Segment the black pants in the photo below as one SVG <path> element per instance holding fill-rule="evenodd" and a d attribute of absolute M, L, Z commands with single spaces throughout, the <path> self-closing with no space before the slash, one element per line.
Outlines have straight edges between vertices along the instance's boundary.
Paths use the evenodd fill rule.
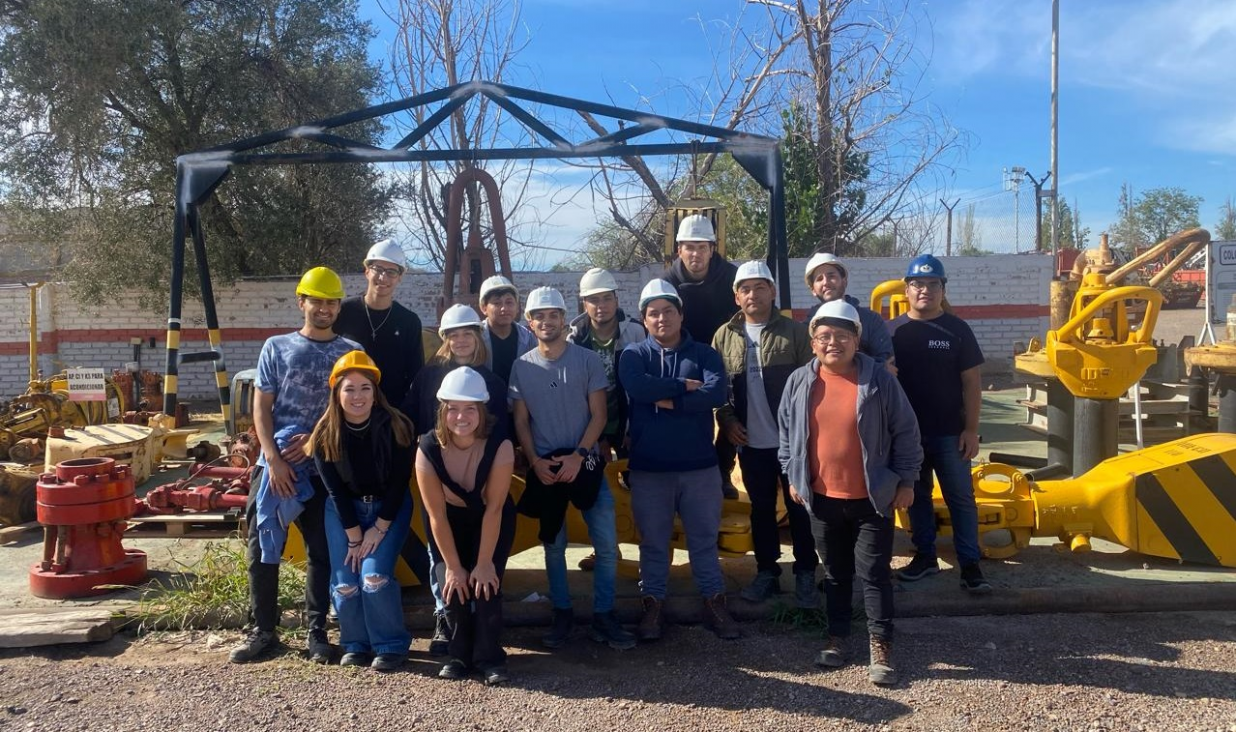
<path fill-rule="evenodd" d="M 812 496 L 811 525 L 817 548 L 825 567 L 825 593 L 830 635 L 844 637 L 849 635 L 852 615 L 853 582 L 856 571 L 863 584 L 864 603 L 870 635 L 891 641 L 893 630 L 893 590 L 891 580 L 891 562 L 894 530 L 891 518 L 880 516 L 867 498 L 851 500 L 826 497 L 816 494 Z"/>
<path fill-rule="evenodd" d="M 310 633 L 325 633 L 330 597 L 331 564 L 324 526 L 325 502 L 328 498 L 327 492 L 319 477 L 313 476 L 314 495 L 303 504 L 304 510 L 295 521 L 304 540 L 307 558 L 305 608 Z M 280 564 L 262 564 L 256 512 L 257 489 L 263 468 L 259 468 L 252 474 L 250 498 L 246 510 L 248 529 L 246 558 L 248 565 L 250 597 L 250 623 L 258 630 L 273 631 L 279 623 L 278 586 Z"/>
<path fill-rule="evenodd" d="M 780 534 L 776 514 L 777 495 L 780 488 L 787 511 L 794 557 L 793 573 L 814 572 L 819 563 L 807 509 L 790 499 L 787 478 L 781 474 L 776 448 L 758 449 L 743 447 L 738 452 L 738 461 L 741 467 L 743 482 L 751 502 L 751 531 L 758 571 L 770 572 L 778 576 L 782 573 L 778 561 L 781 555 Z"/>
<path fill-rule="evenodd" d="M 721 474 L 723 486 L 731 483 L 731 476 L 736 463 L 736 449 L 726 436 L 724 430 L 718 430 L 714 445 L 718 460 L 718 466 Z"/>
<path fill-rule="evenodd" d="M 503 507 L 498 539 L 494 550 L 493 561 L 496 573 L 500 581 L 500 591 L 486 600 L 476 596 L 469 602 L 461 602 L 456 594 L 447 602 L 446 615 L 450 635 L 448 655 L 472 667 L 483 669 L 505 663 L 506 655 L 501 642 L 503 619 L 501 583 L 514 537 L 516 513 L 513 501 L 508 497 Z M 483 512 L 447 504 L 446 512 L 457 554 L 464 569 L 470 572 L 476 567 L 482 532 Z"/>

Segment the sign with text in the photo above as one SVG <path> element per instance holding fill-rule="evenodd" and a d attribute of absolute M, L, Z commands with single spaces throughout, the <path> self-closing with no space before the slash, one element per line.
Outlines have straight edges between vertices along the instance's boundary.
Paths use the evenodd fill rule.
<path fill-rule="evenodd" d="M 1233 297 L 1236 293 L 1236 241 L 1212 241 L 1209 246 L 1209 255 L 1207 259 L 1207 316 L 1211 325 L 1226 325 L 1227 309 L 1233 302 Z"/>
<path fill-rule="evenodd" d="M 105 370 L 101 368 L 77 368 L 67 370 L 69 394 L 70 401 L 102 401 L 106 400 Z"/>

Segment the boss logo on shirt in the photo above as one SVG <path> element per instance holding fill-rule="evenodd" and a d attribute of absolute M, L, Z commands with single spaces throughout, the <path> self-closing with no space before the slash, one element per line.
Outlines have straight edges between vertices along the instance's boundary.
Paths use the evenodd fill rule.
<path fill-rule="evenodd" d="M 927 341 L 927 346 L 929 349 L 940 350 L 950 350 L 951 346 L 951 342 L 947 340 L 941 340 L 931 339 Z"/>

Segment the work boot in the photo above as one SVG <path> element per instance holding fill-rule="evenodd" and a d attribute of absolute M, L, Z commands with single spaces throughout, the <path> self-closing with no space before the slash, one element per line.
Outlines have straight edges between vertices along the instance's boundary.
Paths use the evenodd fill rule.
<path fill-rule="evenodd" d="M 240 643 L 231 650 L 229 657 L 230 663 L 246 663 L 271 650 L 279 643 L 275 631 L 252 629 Z"/>
<path fill-rule="evenodd" d="M 819 653 L 815 661 L 815 666 L 823 668 L 839 668 L 845 665 L 846 661 L 846 656 L 844 644 L 844 639 L 836 636 L 829 635 L 827 639 L 824 647 Z"/>
<path fill-rule="evenodd" d="M 895 574 L 897 578 L 906 582 L 913 582 L 938 573 L 940 570 L 937 558 L 919 553 L 916 553 L 911 562 Z"/>
<path fill-rule="evenodd" d="M 377 671 L 384 672 L 390 672 L 398 670 L 406 660 L 406 655 L 399 653 L 378 653 L 371 663 L 371 668 Z"/>
<path fill-rule="evenodd" d="M 307 642 L 309 659 L 314 663 L 322 665 L 328 664 L 332 658 L 333 649 L 328 640 L 325 631 L 321 630 L 310 631 Z"/>
<path fill-rule="evenodd" d="M 771 571 L 762 570 L 757 572 L 752 582 L 740 591 L 740 596 L 744 599 L 751 602 L 761 602 L 781 593 L 779 575 Z"/>
<path fill-rule="evenodd" d="M 595 569 L 596 559 L 596 553 L 592 552 L 587 556 L 581 559 L 578 563 L 578 568 L 583 571 L 592 571 Z"/>
<path fill-rule="evenodd" d="M 554 608 L 550 631 L 540 638 L 543 646 L 553 649 L 557 649 L 565 645 L 572 631 L 574 619 L 572 608 L 560 609 Z"/>
<path fill-rule="evenodd" d="M 611 648 L 617 650 L 627 650 L 636 647 L 636 639 L 635 635 L 625 630 L 617 620 L 612 611 L 594 613 L 590 630 L 590 636 L 594 641 L 605 643 Z"/>
<path fill-rule="evenodd" d="M 869 678 L 876 685 L 892 685 L 897 683 L 898 679 L 897 673 L 891 664 L 891 641 L 875 636 L 871 636 L 869 644 L 870 651 Z"/>
<path fill-rule="evenodd" d="M 641 599 L 643 607 L 643 615 L 637 629 L 637 636 L 640 641 L 652 641 L 659 640 L 662 636 L 664 622 L 663 613 L 663 601 L 649 595 L 645 595 Z"/>
<path fill-rule="evenodd" d="M 448 655 L 451 632 L 445 611 L 439 611 L 434 613 L 434 633 L 429 644 L 428 652 L 431 656 L 440 657 Z"/>
<path fill-rule="evenodd" d="M 453 680 L 465 679 L 469 674 L 469 670 L 466 664 L 462 661 L 458 659 L 450 659 L 443 665 L 438 674 L 439 678 Z"/>
<path fill-rule="evenodd" d="M 340 663 L 340 667 L 369 667 L 373 660 L 371 654 L 362 652 L 348 652 L 343 654 Z"/>
<path fill-rule="evenodd" d="M 980 595 L 988 594 L 992 591 L 992 587 L 984 577 L 977 562 L 961 566 L 961 575 L 960 584 L 961 588 L 972 594 Z"/>
<path fill-rule="evenodd" d="M 814 610 L 818 609 L 820 604 L 820 597 L 815 577 L 815 571 L 795 572 L 795 604 L 799 609 Z"/>
<path fill-rule="evenodd" d="M 490 666 L 482 667 L 480 670 L 484 684 L 488 686 L 497 686 L 505 684 L 511 680 L 507 669 L 504 664 L 496 664 Z"/>
<path fill-rule="evenodd" d="M 737 489 L 733 484 L 731 479 L 728 475 L 722 477 L 722 491 L 724 499 L 739 499 L 739 493 Z"/>
<path fill-rule="evenodd" d="M 711 597 L 705 598 L 704 603 L 705 615 L 705 624 L 720 638 L 724 640 L 732 640 L 740 638 L 742 634 L 737 623 L 730 614 L 727 607 L 727 599 L 725 593 L 719 593 Z"/>

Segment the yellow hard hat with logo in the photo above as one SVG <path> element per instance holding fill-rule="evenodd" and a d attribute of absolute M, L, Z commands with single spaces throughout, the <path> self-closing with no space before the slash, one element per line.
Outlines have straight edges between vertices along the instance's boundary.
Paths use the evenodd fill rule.
<path fill-rule="evenodd" d="M 341 277 L 330 268 L 319 266 L 306 271 L 300 280 L 296 289 L 296 295 L 301 296 L 342 300 L 345 296 L 345 292 Z"/>
<path fill-rule="evenodd" d="M 372 377 L 375 384 L 380 383 L 381 374 L 380 370 L 368 354 L 361 350 L 353 350 L 340 357 L 333 366 L 329 379 L 329 387 L 333 389 L 338 378 L 347 371 L 357 370 L 369 373 Z"/>

